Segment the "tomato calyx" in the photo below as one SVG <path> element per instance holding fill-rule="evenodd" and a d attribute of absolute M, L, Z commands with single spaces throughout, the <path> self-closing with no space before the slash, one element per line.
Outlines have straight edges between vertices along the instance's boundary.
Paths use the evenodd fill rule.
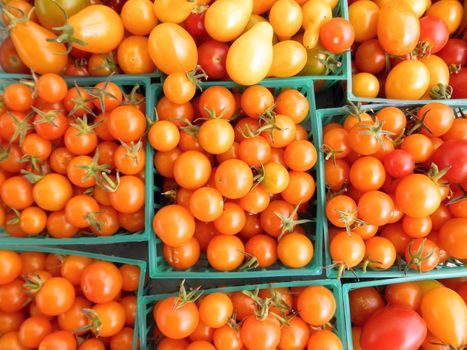
<path fill-rule="evenodd" d="M 185 73 L 186 76 L 189 81 L 196 85 L 196 87 L 201 89 L 202 92 L 202 87 L 198 84 L 201 82 L 201 78 L 202 79 L 208 80 L 208 75 L 200 65 L 197 65 L 195 69 L 191 71 Z"/>
<path fill-rule="evenodd" d="M 323 152 L 325 156 L 325 160 L 333 159 L 332 160 L 334 165 L 336 165 L 336 155 L 337 155 L 343 152 L 344 151 L 336 150 L 332 149 L 331 147 L 325 144 L 324 143 L 321 147 L 321 152 Z"/>
<path fill-rule="evenodd" d="M 105 98 L 112 99 L 118 101 L 117 97 L 111 93 L 107 91 L 108 84 L 110 83 L 110 78 L 111 78 L 113 74 L 113 72 L 100 88 L 96 87 L 89 87 L 85 88 L 86 91 L 93 99 L 90 100 L 97 99 L 99 102 L 100 108 L 103 113 L 105 112 Z M 112 53 L 109 54 L 112 55 Z"/>
<path fill-rule="evenodd" d="M 70 123 L 70 127 L 72 127 L 79 131 L 78 135 L 84 135 L 95 134 L 94 128 L 96 128 L 100 123 L 101 122 L 97 122 L 89 124 L 87 115 L 86 114 L 81 118 L 76 118 L 74 123 Z"/>
<path fill-rule="evenodd" d="M 55 122 L 55 120 L 58 116 L 59 114 L 63 113 L 63 110 L 53 110 L 43 111 L 33 106 L 32 105 L 32 109 L 38 116 L 39 114 L 40 118 L 34 120 L 33 125 L 37 125 L 41 124 L 46 123 L 50 124 L 55 127 L 59 127 L 58 126 Z"/>
<path fill-rule="evenodd" d="M 407 263 L 404 269 L 404 273 L 407 274 L 408 270 L 412 267 L 410 266 L 415 266 L 416 270 L 421 273 L 421 264 L 425 261 L 429 259 L 435 252 L 434 248 L 427 254 L 423 257 L 423 252 L 425 244 L 426 239 L 423 239 L 420 244 L 416 252 L 412 252 L 412 248 L 414 244 L 415 240 L 411 240 L 408 245 L 408 251 L 410 259 Z"/>
<path fill-rule="evenodd" d="M 170 120 L 179 121 L 185 123 L 186 125 L 180 127 L 180 130 L 195 138 L 197 138 L 198 133 L 199 129 L 199 126 L 195 125 L 187 119 L 185 118 L 170 118 Z"/>
<path fill-rule="evenodd" d="M 169 191 L 162 192 L 161 195 L 167 200 L 168 204 L 174 204 L 176 203 L 177 191 L 175 190 L 167 190 Z"/>
<path fill-rule="evenodd" d="M 378 142 L 379 142 L 381 146 L 384 146 L 384 143 L 382 137 L 387 136 L 391 136 L 395 134 L 391 131 L 383 130 L 383 128 L 385 121 L 381 121 L 376 117 L 373 125 L 369 124 L 357 124 L 360 128 L 364 129 L 368 129 L 368 131 L 363 131 L 359 132 L 360 134 L 375 137 Z"/>
<path fill-rule="evenodd" d="M 15 114 L 8 111 L 8 115 L 13 119 L 13 123 L 15 124 L 15 129 L 13 134 L 10 140 L 10 143 L 14 142 L 17 139 L 19 139 L 19 145 L 21 146 L 28 131 L 34 129 L 33 125 L 29 122 L 33 115 L 33 112 L 28 113 L 24 119 L 20 119 L 15 116 Z"/>
<path fill-rule="evenodd" d="M 336 74 L 339 69 L 342 65 L 342 62 L 339 61 L 337 55 L 329 51 L 325 50 L 320 50 L 318 53 L 318 58 L 319 62 L 323 64 L 325 68 L 325 71 L 323 75 L 327 75 L 331 73 Z"/>
<path fill-rule="evenodd" d="M 201 286 L 196 287 L 198 288 L 192 289 L 188 292 L 187 291 L 185 287 L 185 280 L 183 280 L 180 285 L 180 287 L 178 295 L 175 299 L 173 307 L 175 311 L 181 308 L 188 303 L 193 303 L 197 301 L 201 296 L 203 292 L 201 291 L 200 290 Z"/>
<path fill-rule="evenodd" d="M 377 265 L 381 265 L 383 263 L 381 262 L 376 260 L 372 260 L 372 259 L 367 258 L 363 261 L 362 266 L 362 270 L 364 273 L 367 272 L 368 267 L 372 268 L 373 269 L 378 269 Z"/>
<path fill-rule="evenodd" d="M 21 173 L 24 177 L 27 180 L 32 184 L 34 184 L 40 181 L 45 175 L 46 174 L 36 174 L 30 171 L 26 170 L 22 169 L 24 170 L 21 170 Z"/>
<path fill-rule="evenodd" d="M 438 166 L 434 163 L 432 163 L 428 172 L 427 175 L 433 182 L 439 186 L 449 187 L 449 184 L 446 182 L 441 181 L 441 180 L 446 174 L 449 170 L 450 167 L 446 167 L 445 169 L 439 170 Z"/>
<path fill-rule="evenodd" d="M 7 222 L 7 224 L 12 225 L 18 224 L 20 221 L 20 213 L 17 209 L 11 208 L 10 211 L 11 213 L 12 211 L 13 215 Z"/>
<path fill-rule="evenodd" d="M 282 225 L 281 232 L 277 239 L 279 241 L 281 240 L 283 236 L 287 233 L 291 233 L 293 232 L 296 225 L 299 225 L 307 223 L 312 221 L 309 219 L 299 219 L 297 220 L 293 218 L 296 216 L 301 203 L 300 203 L 295 206 L 295 207 L 288 218 L 287 216 L 287 218 L 280 213 L 275 211 L 273 212 L 281 221 Z"/>
<path fill-rule="evenodd" d="M 102 179 L 99 183 L 100 186 L 107 192 L 116 192 L 120 184 L 120 174 L 117 170 L 115 178 L 116 177 L 115 181 L 107 174 L 108 173 L 104 171 L 100 174 Z"/>
<path fill-rule="evenodd" d="M 357 217 L 358 207 L 357 209 L 350 211 L 342 211 L 338 209 L 334 209 L 339 216 L 339 221 L 343 222 L 345 225 L 346 231 L 349 236 L 351 236 L 351 231 L 358 226 L 363 226 L 368 224 L 363 220 Z M 353 226 L 354 222 L 355 223 L 357 224 Z"/>
<path fill-rule="evenodd" d="M 94 112 L 92 110 L 88 105 L 88 103 L 93 101 L 94 99 L 93 98 L 89 99 L 84 99 L 81 93 L 81 90 L 75 82 L 75 85 L 77 96 L 73 97 L 71 100 L 74 104 L 72 109 L 69 111 L 68 116 L 73 116 L 77 111 L 81 109 L 85 111 L 88 114 L 95 116 Z"/>
<path fill-rule="evenodd" d="M 241 292 L 247 296 L 251 298 L 256 303 L 258 307 L 256 308 L 255 315 L 256 319 L 260 321 L 266 320 L 266 318 L 270 315 L 277 319 L 282 325 L 288 325 L 288 320 L 286 317 L 285 313 L 281 311 L 282 315 L 278 315 L 277 313 L 270 311 L 270 307 L 274 306 L 281 310 L 292 311 L 289 305 L 288 305 L 282 300 L 282 296 L 279 292 L 273 291 L 276 294 L 271 294 L 271 298 L 264 298 L 259 297 L 259 289 L 252 291 L 245 290 Z"/>
<path fill-rule="evenodd" d="M 451 205 L 464 200 L 467 199 L 467 191 L 466 191 L 460 186 L 459 186 L 461 193 L 459 193 L 459 196 L 452 196 L 452 198 L 445 204 L 447 205 Z"/>
<path fill-rule="evenodd" d="M 259 267 L 259 263 L 257 258 L 253 255 L 243 251 L 241 252 L 247 259 L 247 260 L 244 264 L 240 266 L 238 270 L 241 271 L 247 271 L 255 269 Z"/>
<path fill-rule="evenodd" d="M 81 311 L 90 322 L 86 325 L 78 328 L 74 330 L 74 334 L 78 334 L 83 333 L 87 331 L 92 330 L 96 336 L 97 337 L 99 337 L 102 326 L 102 321 L 100 320 L 98 315 L 96 311 L 92 309 L 88 308 L 83 308 Z"/>
<path fill-rule="evenodd" d="M 91 178 L 95 178 L 98 183 L 101 181 L 101 176 L 99 176 L 103 173 L 111 173 L 111 171 L 108 164 L 98 164 L 99 158 L 99 152 L 97 147 L 95 153 L 95 154 L 93 158 L 92 157 L 92 162 L 88 165 L 75 165 L 75 168 L 83 170 L 87 173 L 86 174 L 81 180 L 82 184 L 83 183 L 91 179 Z"/>
<path fill-rule="evenodd" d="M 23 284 L 23 288 L 25 289 L 28 294 L 33 295 L 37 293 L 42 287 L 45 282 L 45 281 L 40 275 L 40 274 L 32 272 L 22 277 L 25 283 Z"/>
<path fill-rule="evenodd" d="M 460 64 L 451 64 L 448 66 L 450 74 L 455 74 L 459 73 L 462 67 Z"/>
<path fill-rule="evenodd" d="M 129 158 L 133 160 L 133 163 L 136 167 L 138 164 L 138 154 L 142 151 L 143 147 L 143 144 L 141 140 L 137 141 L 136 143 L 132 141 L 129 143 L 121 142 L 121 144 L 125 151 L 125 153 L 122 158 Z"/>
<path fill-rule="evenodd" d="M 7 17 L 8 21 L 8 28 L 10 29 L 14 28 L 18 24 L 26 23 L 26 22 L 30 21 L 31 17 L 34 12 L 35 8 L 33 6 L 27 14 L 23 13 L 25 12 L 20 9 L 15 7 L 9 7 L 19 12 L 22 16 L 23 17 L 17 17 L 11 13 L 11 12 L 4 8 L 2 8 L 2 10 L 3 14 Z"/>
<path fill-rule="evenodd" d="M 138 91 L 140 87 L 140 85 L 138 84 L 134 86 L 133 87 L 129 94 L 124 93 L 123 97 L 124 97 L 122 105 L 133 105 L 137 106 L 145 102 L 145 99 L 143 95 L 143 97 L 139 97 L 138 95 Z M 157 110 L 156 112 L 156 117 L 157 115 Z"/>
<path fill-rule="evenodd" d="M 90 212 L 85 215 L 85 220 L 89 225 L 91 227 L 100 232 L 101 230 L 102 222 L 96 217 L 100 214 L 102 214 L 102 212 Z"/>
<path fill-rule="evenodd" d="M 433 99 L 450 99 L 452 95 L 453 91 L 453 89 L 451 85 L 439 83 L 432 87 L 432 88 L 429 93 L 430 97 Z"/>
<path fill-rule="evenodd" d="M 63 14 L 64 18 L 64 26 L 54 27 L 52 29 L 57 32 L 62 32 L 55 39 L 51 38 L 46 40 L 49 42 L 54 42 L 58 43 L 67 44 L 67 49 L 64 55 L 70 54 L 73 48 L 73 44 L 75 43 L 81 46 L 87 45 L 87 43 L 75 37 L 74 36 L 74 29 L 68 22 L 68 16 L 65 10 L 56 2 L 54 3 L 60 10 Z"/>

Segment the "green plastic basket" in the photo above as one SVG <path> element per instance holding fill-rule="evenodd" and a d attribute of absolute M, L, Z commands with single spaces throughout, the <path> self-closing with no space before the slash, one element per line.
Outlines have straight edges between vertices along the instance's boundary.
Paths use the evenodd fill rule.
<path fill-rule="evenodd" d="M 151 233 L 149 237 L 149 263 L 150 277 L 155 278 L 242 278 L 313 275 L 320 275 L 322 271 L 322 227 L 323 208 L 320 204 L 324 202 L 323 186 L 318 185 L 315 197 L 312 199 L 309 212 L 314 220 L 306 228 L 307 233 L 314 243 L 314 257 L 307 267 L 295 269 L 287 268 L 278 262 L 269 268 L 246 271 L 218 272 L 210 267 L 203 253 L 197 264 L 190 269 L 183 271 L 176 270 L 167 264 L 162 254 L 162 242 L 157 238 L 150 224 Z M 321 132 L 321 127 L 314 115 L 315 105 L 312 80 L 306 78 L 293 78 L 289 79 L 274 79 L 264 81 L 260 84 L 269 88 L 276 88 L 276 93 L 285 88 L 295 88 L 302 92 L 307 98 L 310 105 L 310 112 L 305 122 L 308 130 L 312 129 L 310 135 L 316 148 L 319 149 L 319 136 Z M 152 188 L 148 186 L 156 174 L 153 164 L 154 151 L 150 150 L 147 154 L 147 169 L 146 178 L 148 184 L 146 198 L 154 197 L 154 212 L 161 206 L 160 188 L 156 186 Z M 210 86 L 223 86 L 229 88 L 241 88 L 233 82 L 207 82 L 200 85 L 204 89 Z M 152 86 L 150 101 L 153 107 L 162 91 L 161 85 L 156 84 Z M 312 173 L 317 183 L 321 181 L 319 166 L 315 166 Z M 154 120 L 153 110 L 150 115 Z"/>
<path fill-rule="evenodd" d="M 331 290 L 336 301 L 335 323 L 336 329 L 334 329 L 344 345 L 346 342 L 346 332 L 344 326 L 344 314 L 342 300 L 342 288 L 340 282 L 333 280 L 315 280 L 311 281 L 290 282 L 267 284 L 266 283 L 222 288 L 207 289 L 203 291 L 203 295 L 211 294 L 216 292 L 231 293 L 245 290 L 266 289 L 272 286 L 276 288 L 286 288 L 310 286 L 323 286 Z M 154 350 L 155 346 L 154 342 L 148 343 L 152 336 L 152 331 L 154 324 L 154 320 L 152 314 L 154 303 L 168 297 L 177 295 L 175 292 L 168 294 L 164 294 L 145 296 L 141 298 L 138 304 L 138 319 L 139 333 L 146 336 L 141 337 L 140 350 Z"/>
<path fill-rule="evenodd" d="M 365 273 L 359 268 L 352 269 L 354 271 L 344 271 L 342 278 L 384 278 L 422 276 L 428 275 L 428 274 L 411 271 L 405 273 L 394 266 L 389 269 L 382 271 L 370 270 L 369 268 Z M 342 123 L 348 112 L 341 108 L 330 108 L 317 110 L 317 118 L 321 121 L 323 127 L 331 122 Z M 329 249 L 328 223 L 324 215 L 323 219 L 324 241 L 326 274 L 328 278 L 337 278 L 339 271 L 335 268 L 331 268 L 332 262 Z M 319 164 L 318 169 L 321 172 L 318 177 L 324 179 L 317 184 L 321 187 L 321 192 L 325 194 L 324 156 L 322 152 L 319 152 L 318 159 Z M 464 267 L 439 265 L 436 269 L 449 273 L 457 271 L 464 271 Z M 383 105 L 379 105 L 369 104 L 361 106 L 362 111 L 376 111 L 387 106 Z M 393 104 L 392 106 L 406 107 L 415 106 L 421 106 L 413 103 L 409 105 Z M 323 203 L 320 204 L 324 209 L 326 205 L 326 197 L 322 196 Z M 443 100 L 444 103 L 448 104 L 452 107 L 457 107 L 457 104 L 452 104 Z M 322 133 L 320 136 L 320 144 L 322 144 Z M 461 107 L 462 108 L 467 108 L 467 104 Z"/>
<path fill-rule="evenodd" d="M 443 270 L 436 270 L 422 274 L 418 274 L 402 278 L 386 279 L 352 283 L 347 283 L 343 285 L 343 301 L 346 337 L 348 350 L 353 350 L 352 337 L 352 330 L 350 309 L 349 296 L 349 292 L 352 290 L 368 287 L 374 287 L 409 282 L 427 280 L 446 279 L 463 277 L 467 277 L 467 269 L 459 270 L 450 270 L 449 271 Z M 140 312 L 140 316 L 144 315 Z"/>
<path fill-rule="evenodd" d="M 136 242 L 147 241 L 150 232 L 152 213 L 149 203 L 152 203 L 152 195 L 145 198 L 145 230 L 133 233 L 122 230 L 111 236 L 94 236 L 81 234 L 71 238 L 55 238 L 44 235 L 28 237 L 13 237 L 6 233 L 3 228 L 0 228 L 0 245 L 70 245 L 83 244 L 87 245 L 92 244 L 108 244 L 124 242 Z M 152 108 L 149 99 L 150 81 L 149 77 L 118 76 L 120 77 L 112 77 L 111 81 L 120 86 L 124 91 L 128 92 L 136 85 L 140 86 L 139 91 L 146 96 L 146 115 L 150 115 Z M 80 86 L 91 86 L 103 81 L 107 78 L 100 77 L 89 77 L 85 78 L 66 78 L 68 84 L 71 86 L 76 82 Z M 18 80 L 10 80 L 0 79 L 0 92 L 4 87 Z M 146 179 L 146 187 L 152 188 L 153 177 Z M 150 166 L 146 163 L 146 171 L 152 168 L 152 160 Z M 146 148 L 146 152 L 150 152 L 151 147 L 147 143 Z"/>
<path fill-rule="evenodd" d="M 108 261 L 114 263 L 121 265 L 124 264 L 138 266 L 140 270 L 140 276 L 138 284 L 138 289 L 136 293 L 137 300 L 137 304 L 141 304 L 144 293 L 146 270 L 146 262 L 144 261 L 124 258 L 120 257 L 98 254 L 82 251 L 78 251 L 66 249 L 60 249 L 52 247 L 21 246 L 13 246 L 1 247 L 6 250 L 11 250 L 19 252 L 39 252 L 63 255 L 67 255 L 82 256 L 98 260 Z M 136 350 L 136 345 L 138 340 L 139 332 L 141 328 L 138 323 L 142 318 L 137 314 L 137 315 L 134 327 L 134 335 L 132 348 Z"/>

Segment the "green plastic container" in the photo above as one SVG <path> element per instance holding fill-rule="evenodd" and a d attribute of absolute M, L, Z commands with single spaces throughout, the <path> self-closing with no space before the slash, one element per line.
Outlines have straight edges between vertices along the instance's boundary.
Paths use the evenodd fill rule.
<path fill-rule="evenodd" d="M 353 350 L 352 337 L 352 330 L 349 299 L 349 292 L 352 290 L 368 287 L 372 287 L 383 286 L 407 282 L 427 280 L 446 279 L 463 277 L 467 277 L 467 269 L 457 270 L 450 270 L 449 271 L 443 270 L 438 270 L 429 272 L 422 274 L 417 274 L 402 278 L 386 279 L 352 283 L 347 283 L 343 285 L 343 302 L 344 310 L 345 328 L 347 344 L 347 350 Z M 144 314 L 140 312 L 140 317 Z"/>
<path fill-rule="evenodd" d="M 120 265 L 125 264 L 137 266 L 140 268 L 140 276 L 138 284 L 138 290 L 136 293 L 138 304 L 142 303 L 142 300 L 144 293 L 146 270 L 146 262 L 144 261 L 124 258 L 120 257 L 91 253 L 83 251 L 78 251 L 66 249 L 61 249 L 49 247 L 23 246 L 19 246 L 11 247 L 10 246 L 1 248 L 5 250 L 11 250 L 19 252 L 41 252 L 62 255 L 67 255 L 82 256 L 98 260 L 108 261 Z M 137 316 L 134 328 L 133 349 L 136 349 L 136 344 L 138 339 L 140 327 L 138 323 L 141 318 L 138 314 Z"/>
<path fill-rule="evenodd" d="M 12 237 L 1 228 L 0 231 L 0 245 L 59 245 L 88 244 L 108 244 L 126 242 L 134 242 L 147 241 L 151 225 L 152 212 L 148 203 L 152 203 L 152 195 L 146 197 L 145 202 L 145 230 L 139 232 L 133 233 L 122 230 L 111 236 L 80 235 L 70 238 L 55 238 L 44 235 L 28 237 Z M 128 94 L 135 85 L 140 85 L 139 91 L 146 97 L 146 115 L 152 114 L 152 109 L 149 96 L 150 86 L 150 79 L 147 77 L 140 77 L 121 76 L 114 77 L 110 80 L 123 88 Z M 68 85 L 73 86 L 75 81 L 80 86 L 92 86 L 100 82 L 105 81 L 105 77 L 89 77 L 84 79 L 80 78 L 67 78 Z M 4 87 L 18 80 L 10 80 L 0 79 L 0 92 Z M 147 179 L 146 187 L 152 188 L 152 177 Z M 146 150 L 149 154 L 151 147 L 146 144 Z M 146 163 L 146 169 L 152 169 L 152 162 L 150 167 Z"/>
<path fill-rule="evenodd" d="M 344 345 L 346 342 L 346 332 L 344 326 L 344 316 L 342 300 L 342 288 L 340 282 L 333 280 L 315 280 L 311 281 L 289 282 L 282 283 L 249 285 L 208 289 L 203 291 L 203 295 L 211 294 L 216 292 L 231 293 L 245 290 L 266 289 L 272 285 L 276 288 L 286 288 L 310 286 L 323 286 L 331 290 L 336 301 L 336 310 L 334 318 L 335 320 L 336 333 Z M 152 332 L 154 324 L 153 313 L 153 307 L 156 302 L 171 296 L 177 295 L 175 292 L 170 294 L 165 294 L 145 296 L 139 300 L 138 307 L 138 319 L 139 333 L 142 335 L 140 343 L 140 350 L 155 350 L 155 343 L 149 340 L 153 339 Z"/>
<path fill-rule="evenodd" d="M 344 271 L 341 277 L 348 278 L 382 278 L 422 276 L 429 275 L 424 273 L 420 273 L 416 271 L 410 271 L 406 274 L 394 266 L 389 269 L 384 271 L 377 271 L 368 269 L 365 273 L 359 268 L 352 269 L 354 271 Z M 343 123 L 344 119 L 349 113 L 341 108 L 330 108 L 328 109 L 322 109 L 317 111 L 317 117 L 322 123 L 323 127 L 331 122 Z M 325 264 L 326 274 L 328 278 L 337 278 L 338 272 L 336 268 L 331 268 L 332 262 L 329 250 L 328 224 L 324 213 L 323 215 L 324 242 L 325 256 L 324 262 Z M 318 159 L 319 164 L 318 169 L 321 173 L 317 176 L 324 180 L 316 184 L 321 187 L 321 192 L 325 194 L 324 157 L 323 152 L 319 152 Z M 448 273 L 459 271 L 464 271 L 464 267 L 452 266 L 443 266 L 436 267 L 436 269 Z M 361 107 L 362 111 L 377 111 L 386 106 L 369 104 Z M 393 106 L 405 107 L 418 105 L 413 103 L 410 105 L 401 105 L 393 104 Z M 326 207 L 325 196 L 322 196 L 323 203 L 320 204 L 324 208 Z M 322 132 L 320 135 L 320 144 L 322 144 Z M 448 103 L 453 107 L 457 107 L 457 105 Z M 467 104 L 461 107 L 467 109 Z M 325 213 L 325 208 L 322 212 Z"/>
<path fill-rule="evenodd" d="M 323 186 L 318 186 L 321 180 L 319 167 L 315 166 L 312 173 L 318 185 L 315 196 L 311 203 L 309 212 L 315 220 L 306 227 L 308 235 L 314 241 L 314 256 L 309 265 L 303 268 L 295 269 L 287 268 L 278 263 L 266 269 L 258 269 L 247 271 L 218 272 L 210 267 L 204 254 L 193 268 L 183 271 L 176 270 L 167 264 L 162 254 L 162 243 L 156 236 L 150 224 L 151 233 L 149 237 L 149 269 L 151 278 L 246 278 L 310 275 L 320 275 L 322 271 L 322 227 L 323 208 L 320 204 L 324 202 Z M 321 126 L 315 117 L 315 104 L 312 81 L 307 78 L 292 78 L 290 79 L 274 79 L 263 81 L 260 85 L 276 89 L 276 94 L 283 88 L 294 88 L 302 92 L 308 99 L 310 106 L 310 114 L 304 122 L 307 129 L 311 131 L 310 136 L 316 148 L 319 149 L 319 136 L 321 132 Z M 151 192 L 149 185 L 156 174 L 153 164 L 153 149 L 147 152 L 147 171 L 146 176 L 149 193 L 145 194 L 147 199 L 154 195 L 154 214 L 160 206 L 161 202 L 160 190 L 156 185 Z M 229 88 L 241 88 L 233 82 L 207 82 L 200 85 L 204 89 L 210 86 L 223 86 Z M 162 91 L 161 85 L 152 85 L 151 106 L 154 106 Z M 154 114 L 150 114 L 151 118 L 154 119 Z"/>

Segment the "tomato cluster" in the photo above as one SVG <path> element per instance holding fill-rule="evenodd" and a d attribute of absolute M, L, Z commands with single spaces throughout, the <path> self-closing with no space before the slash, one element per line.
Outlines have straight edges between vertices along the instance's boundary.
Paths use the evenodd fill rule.
<path fill-rule="evenodd" d="M 342 343 L 333 331 L 333 322 L 337 304 L 333 294 L 329 289 L 320 285 L 288 288 L 277 288 L 273 285 L 269 288 L 226 293 L 221 290 L 201 297 L 196 289 L 187 293 L 182 283 L 179 295 L 161 300 L 154 305 L 153 314 L 155 325 L 153 333 L 158 342 L 156 350 L 211 350 L 222 349 L 237 350 L 246 349 L 250 350 L 269 349 L 328 349 L 343 350 Z"/>
<path fill-rule="evenodd" d="M 163 254 L 168 263 L 174 268 L 184 270 L 196 265 L 201 251 L 206 253 L 209 264 L 215 269 L 221 271 L 231 271 L 240 268 L 246 257 L 247 262 L 242 268 L 268 268 L 278 260 L 287 267 L 298 268 L 309 264 L 313 256 L 313 245 L 301 225 L 309 220 L 297 220 L 298 212 L 305 212 L 315 192 L 315 180 L 309 172 L 318 160 L 314 144 L 308 140 L 308 131 L 299 123 L 306 122 L 310 107 L 308 99 L 296 89 L 275 89 L 276 98 L 265 86 L 254 85 L 239 93 L 220 86 L 207 87 L 199 96 L 183 104 L 173 103 L 168 96 L 162 96 L 156 104 L 157 120 L 150 128 L 147 141 L 156 149 L 154 160 L 156 172 L 164 178 L 162 184 L 163 194 L 174 203 L 161 208 L 155 215 L 153 225 L 155 233 L 164 244 Z"/>
<path fill-rule="evenodd" d="M 390 284 L 379 290 L 374 287 L 368 287 L 351 290 L 348 296 L 350 305 L 350 313 L 352 326 L 353 350 L 367 349 L 380 349 L 417 350 L 421 347 L 426 350 L 437 350 L 460 349 L 464 347 L 467 342 L 467 310 L 466 306 L 467 296 L 467 282 L 464 278 L 437 281 L 431 280 Z"/>
<path fill-rule="evenodd" d="M 25 84 L 14 83 L 6 87 L 3 94 L 3 104 L 0 116 L 0 132 L 1 142 L 0 177 L 1 181 L 0 196 L 2 203 L 0 221 L 9 235 L 16 237 L 36 236 L 45 233 L 55 238 L 68 238 L 84 232 L 99 236 L 115 235 L 121 228 L 128 232 L 138 232 L 144 230 L 145 183 L 144 179 L 145 151 L 142 139 L 146 131 L 146 122 L 144 97 L 134 91 L 126 96 L 119 86 L 110 81 L 104 81 L 89 87 L 74 86 L 69 88 L 63 78 L 51 73 Z"/>
<path fill-rule="evenodd" d="M 407 100 L 428 99 L 467 98 L 467 67 L 467 44 L 465 40 L 466 4 L 455 0 L 433 2 L 422 0 L 409 1 L 399 0 L 395 1 L 381 0 L 370 1 L 364 0 L 351 1 L 349 8 L 349 18 L 355 29 L 355 40 L 358 44 L 353 52 L 353 64 L 355 71 L 352 77 L 352 91 L 355 96 L 367 98 L 382 97 Z"/>
<path fill-rule="evenodd" d="M 28 0 L 11 0 L 3 9 L 3 19 L 9 26 L 9 36 L 0 47 L 0 64 L 7 73 L 28 73 L 30 69 L 40 74 L 51 73 L 70 75 L 107 75 L 120 72 L 127 74 L 150 74 L 157 68 L 165 74 L 194 71 L 199 64 L 211 80 L 231 79 L 242 85 L 253 85 L 268 77 L 288 77 L 296 75 L 323 75 L 335 72 L 340 64 L 335 56 L 350 48 L 354 38 L 354 32 L 349 22 L 341 18 L 333 18 L 333 10 L 338 4 L 337 0 L 318 1 L 272 0 L 255 1 L 251 0 L 198 0 L 194 1 L 178 0 L 151 0 L 104 1 L 100 4 L 91 4 L 90 0 L 58 1 L 52 4 L 45 0 L 34 0 L 35 12 Z"/>
<path fill-rule="evenodd" d="M 24 252 L 20 253 L 3 249 L 0 253 L 0 333 L 0 349 L 29 349 L 92 350 L 108 348 L 112 350 L 132 350 L 137 302 L 135 293 L 138 289 L 140 277 L 139 266 L 123 264 L 118 266 L 111 262 L 81 256 L 50 254 L 39 252 Z"/>
<path fill-rule="evenodd" d="M 339 267 L 339 276 L 343 270 L 358 267 L 375 270 L 385 270 L 391 268 L 396 262 L 401 263 L 400 258 L 405 259 L 405 270 L 429 271 L 449 259 L 466 260 L 467 200 L 465 194 L 467 187 L 467 122 L 460 111 L 458 118 L 449 106 L 435 101 L 418 108 L 404 110 L 394 107 L 385 107 L 372 114 L 356 110 L 342 119 L 342 124 L 335 121 L 326 125 L 323 130 L 323 150 L 326 154 L 326 160 L 324 164 L 325 182 L 329 190 L 325 213 L 329 222 L 330 257 Z"/>

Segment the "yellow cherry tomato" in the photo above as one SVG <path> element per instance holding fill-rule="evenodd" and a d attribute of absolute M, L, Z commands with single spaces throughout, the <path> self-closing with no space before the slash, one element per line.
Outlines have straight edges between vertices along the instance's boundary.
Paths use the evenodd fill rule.
<path fill-rule="evenodd" d="M 253 5 L 253 0 L 218 0 L 211 5 L 206 12 L 204 23 L 207 33 L 214 39 L 223 42 L 233 41 L 243 33 L 252 13 Z"/>
<path fill-rule="evenodd" d="M 305 30 L 309 24 L 313 22 L 313 23 L 320 24 L 327 20 L 332 19 L 332 8 L 326 2 L 319 0 L 308 0 L 302 7 L 303 18 L 302 25 Z"/>
<path fill-rule="evenodd" d="M 226 60 L 226 66 L 228 74 L 232 80 L 241 85 L 254 85 L 266 77 L 270 69 L 273 59 L 273 49 L 272 45 L 273 31 L 272 26 L 267 22 L 260 22 L 255 25 L 248 31 L 234 41 L 229 49 Z"/>
<path fill-rule="evenodd" d="M 121 18 L 114 10 L 107 6 L 101 5 L 90 5 L 72 16 L 68 20 L 68 24 L 74 29 L 73 36 L 86 44 L 82 45 L 74 42 L 73 46 L 84 51 L 94 53 L 107 53 L 116 49 L 122 40 L 124 35 L 124 27 Z"/>
<path fill-rule="evenodd" d="M 152 73 L 155 69 L 155 65 L 149 56 L 148 47 L 148 38 L 144 36 L 129 36 L 124 39 L 119 46 L 117 52 L 117 60 L 120 67 L 125 74 L 145 74 Z"/>
<path fill-rule="evenodd" d="M 370 98 L 374 98 L 378 95 L 380 87 L 379 81 L 373 74 L 367 73 L 357 73 L 352 76 L 352 91 L 355 96 L 360 97 Z"/>
<path fill-rule="evenodd" d="M 245 32 L 252 28 L 256 23 L 263 22 L 267 22 L 267 20 L 263 17 L 259 15 L 253 14 L 252 14 L 249 19 L 245 28 L 244 32 Z"/>
<path fill-rule="evenodd" d="M 448 65 L 439 57 L 435 55 L 431 55 L 419 60 L 428 68 L 430 76 L 430 82 L 426 93 L 428 99 L 430 91 L 435 85 L 439 84 L 448 85 L 449 83 L 449 77 L 450 77 Z"/>
<path fill-rule="evenodd" d="M 431 7 L 431 1 L 429 0 L 404 0 L 412 9 L 414 11 L 418 18 L 422 17 L 423 15 L 427 10 L 430 5 Z"/>
<path fill-rule="evenodd" d="M 260 15 L 261 15 L 269 11 L 274 4 L 277 0 L 253 0 L 253 14 Z"/>
<path fill-rule="evenodd" d="M 154 12 L 152 2 L 148 0 L 128 0 L 123 7 L 120 15 L 124 26 L 126 30 L 135 35 L 146 35 L 150 33 L 157 23 L 157 18 Z"/>
<path fill-rule="evenodd" d="M 290 38 L 297 33 L 300 29 L 302 25 L 302 10 L 300 6 L 293 0 L 278 0 L 272 7 L 269 13 L 269 21 L 273 28 L 275 34 L 282 40 Z"/>
<path fill-rule="evenodd" d="M 268 75 L 275 77 L 290 77 L 298 74 L 304 67 L 307 61 L 307 52 L 303 45 L 296 41 L 292 40 L 285 40 L 273 45 L 273 61 Z"/>
<path fill-rule="evenodd" d="M 377 31 L 377 24 L 378 20 L 379 8 L 374 2 L 367 0 L 359 0 L 349 5 L 349 19 L 354 29 L 355 35 L 355 41 L 360 42 L 368 40 L 376 37 Z"/>
<path fill-rule="evenodd" d="M 399 56 L 403 56 L 413 51 L 418 43 L 420 32 L 420 26 L 419 21 L 415 13 L 409 5 L 402 0 L 394 0 L 381 7 L 378 18 L 377 31 L 378 40 L 385 51 L 390 54 Z"/>
<path fill-rule="evenodd" d="M 443 0 L 435 3 L 428 9 L 427 14 L 428 15 L 437 17 L 443 20 L 447 24 L 448 28 L 450 34 L 454 33 L 459 27 L 462 21 L 464 14 L 464 9 L 462 5 L 459 1 L 455 0 Z"/>
<path fill-rule="evenodd" d="M 427 90 L 430 82 L 430 73 L 427 67 L 422 62 L 415 60 L 407 60 L 398 64 L 391 70 L 386 79 L 385 86 L 385 93 L 387 98 L 394 99 L 416 100 L 421 98 Z"/>
<path fill-rule="evenodd" d="M 444 344 L 446 344 L 456 349 L 463 347 L 467 342 L 467 308 L 465 302 L 459 294 L 452 290 L 446 287 L 439 287 L 431 290 L 423 297 L 421 305 L 421 314 L 426 324 L 429 331 Z"/>
<path fill-rule="evenodd" d="M 163 72 L 167 74 L 179 71 L 191 71 L 195 69 L 198 59 L 197 47 L 191 35 L 183 28 L 180 25 L 172 23 L 163 23 L 156 26 L 151 32 L 148 43 L 150 57 L 158 68 Z"/>
<path fill-rule="evenodd" d="M 196 1 L 178 0 L 154 0 L 154 12 L 157 17 L 161 22 L 176 23 L 180 23 L 184 21 L 190 14 L 197 4 Z"/>

